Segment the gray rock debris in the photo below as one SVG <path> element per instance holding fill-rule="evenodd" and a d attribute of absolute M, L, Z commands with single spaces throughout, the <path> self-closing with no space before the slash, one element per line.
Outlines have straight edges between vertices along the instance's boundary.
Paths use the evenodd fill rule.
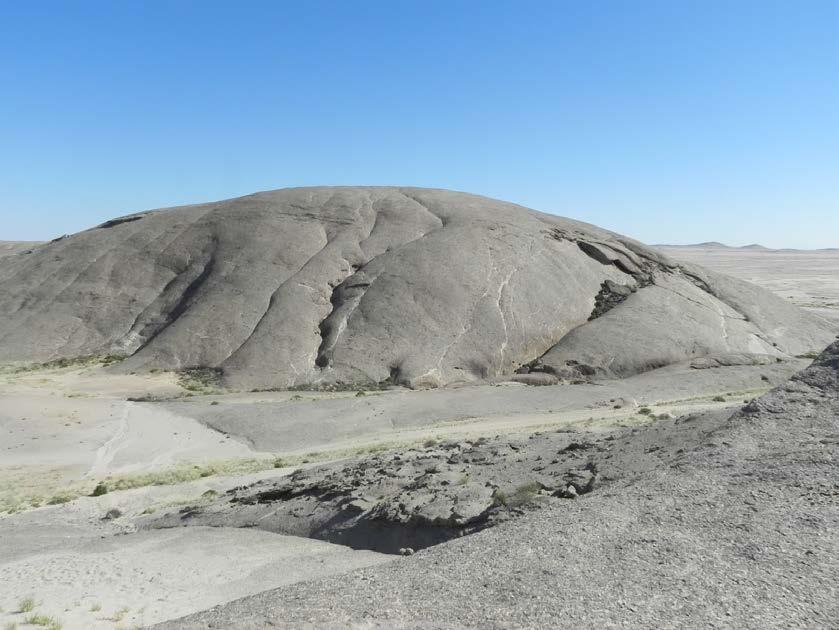
<path fill-rule="evenodd" d="M 265 480 L 229 492 L 210 505 L 189 507 L 160 516 L 139 519 L 143 528 L 194 526 L 256 527 L 274 532 L 316 538 L 353 547 L 395 554 L 405 548 L 420 549 L 482 530 L 535 507 L 584 495 L 606 483 L 631 477 L 670 462 L 681 455 L 687 443 L 708 429 L 707 423 L 693 423 L 690 418 L 674 421 L 663 421 L 649 427 L 594 434 L 580 433 L 566 429 L 513 439 L 509 435 L 458 442 L 450 441 L 426 447 L 391 452 L 299 470 L 290 476 Z"/>

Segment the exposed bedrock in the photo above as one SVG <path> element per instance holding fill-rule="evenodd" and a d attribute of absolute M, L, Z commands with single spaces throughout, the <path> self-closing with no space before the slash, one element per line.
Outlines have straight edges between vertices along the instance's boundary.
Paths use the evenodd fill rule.
<path fill-rule="evenodd" d="M 804 353 L 822 347 L 835 336 L 828 324 L 749 284 L 673 261 L 640 243 L 590 225 L 473 195 L 426 188 L 287 188 L 226 201 L 147 212 L 108 221 L 93 229 L 18 251 L 0 259 L 0 361 L 40 361 L 83 355 L 120 353 L 131 356 L 117 369 L 219 367 L 228 386 L 246 388 L 393 383 L 422 387 L 503 376 L 527 366 L 534 371 L 621 376 L 687 359 L 734 354 L 777 356 Z"/>

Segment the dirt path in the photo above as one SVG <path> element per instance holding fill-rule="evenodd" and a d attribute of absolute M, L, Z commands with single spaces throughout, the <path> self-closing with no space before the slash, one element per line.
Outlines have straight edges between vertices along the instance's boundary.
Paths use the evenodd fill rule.
<path fill-rule="evenodd" d="M 86 477 L 102 477 L 107 474 L 117 452 L 126 446 L 125 439 L 128 432 L 128 419 L 131 409 L 132 402 L 127 402 L 122 405 L 122 410 L 115 434 L 109 439 L 96 451 L 95 458 Z"/>

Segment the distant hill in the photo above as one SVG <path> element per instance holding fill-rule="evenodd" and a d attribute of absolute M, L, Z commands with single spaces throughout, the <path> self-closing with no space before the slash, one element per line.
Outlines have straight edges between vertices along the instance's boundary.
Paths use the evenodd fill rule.
<path fill-rule="evenodd" d="M 692 244 L 660 244 L 654 245 L 654 247 L 668 249 L 693 249 L 747 251 L 782 252 L 805 252 L 809 251 L 816 252 L 834 252 L 839 251 L 839 248 L 826 248 L 809 250 L 805 249 L 787 248 L 770 248 L 756 243 L 742 246 L 731 246 L 715 241 Z"/>
<path fill-rule="evenodd" d="M 521 369 L 572 380 L 593 375 L 626 376 L 701 356 L 731 353 L 797 355 L 828 344 L 835 334 L 831 327 L 759 287 L 670 259 L 640 243 L 596 227 L 487 198 L 457 192 L 405 187 L 324 187 L 268 191 L 236 199 L 129 215 L 35 247 L 32 253 L 7 256 L 0 264 L 0 361 L 46 361 L 63 357 L 113 354 L 128 355 L 117 370 L 208 368 L 227 387 L 250 389 L 301 387 L 439 386 L 510 375 Z"/>
<path fill-rule="evenodd" d="M 736 248 L 714 240 L 710 242 L 706 242 L 691 244 L 657 244 L 653 247 L 670 248 L 690 248 L 713 249 L 738 249 Z"/>
<path fill-rule="evenodd" d="M 661 244 L 655 245 L 655 247 L 676 248 L 691 248 L 714 249 L 737 249 L 760 250 L 766 250 L 770 249 L 758 244 L 751 244 L 743 246 L 732 246 L 716 241 L 711 241 L 692 244 Z"/>

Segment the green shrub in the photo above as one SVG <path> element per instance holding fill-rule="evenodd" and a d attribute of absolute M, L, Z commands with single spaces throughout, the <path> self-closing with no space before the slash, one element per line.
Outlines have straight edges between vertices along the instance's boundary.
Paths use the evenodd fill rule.
<path fill-rule="evenodd" d="M 90 496 L 96 497 L 101 496 L 107 494 L 109 490 L 108 486 L 103 482 L 101 482 L 96 485 Z"/>
<path fill-rule="evenodd" d="M 719 395 L 715 396 L 714 396 L 712 400 L 715 402 L 726 402 L 726 400 L 723 396 Z"/>
<path fill-rule="evenodd" d="M 101 358 L 101 362 L 103 366 L 107 366 L 125 360 L 127 357 L 127 355 L 119 354 L 109 354 Z"/>
<path fill-rule="evenodd" d="M 111 619 L 115 622 L 119 622 L 123 620 L 123 619 L 130 609 L 128 607 L 124 607 L 117 611 L 116 611 Z"/>
<path fill-rule="evenodd" d="M 150 393 L 146 393 L 140 396 L 128 397 L 125 399 L 129 402 L 159 402 L 165 399 Z"/>
<path fill-rule="evenodd" d="M 25 623 L 32 625 L 55 627 L 55 623 L 56 623 L 54 619 L 45 615 L 37 614 L 33 614 L 25 617 Z"/>
<path fill-rule="evenodd" d="M 61 358 L 41 363 L 34 363 L 16 366 L 12 369 L 12 373 L 20 373 L 44 370 L 61 369 L 71 367 L 79 367 L 90 366 L 98 364 L 105 366 L 124 360 L 127 356 L 116 354 L 112 354 L 103 356 L 89 355 L 67 358 Z"/>
<path fill-rule="evenodd" d="M 219 393 L 221 384 L 222 371 L 217 368 L 188 368 L 178 372 L 178 383 L 181 387 L 189 392 L 204 394 L 210 394 Z"/>
<path fill-rule="evenodd" d="M 21 600 L 18 604 L 18 613 L 24 613 L 33 611 L 36 605 L 35 601 L 32 597 L 28 597 Z"/>

